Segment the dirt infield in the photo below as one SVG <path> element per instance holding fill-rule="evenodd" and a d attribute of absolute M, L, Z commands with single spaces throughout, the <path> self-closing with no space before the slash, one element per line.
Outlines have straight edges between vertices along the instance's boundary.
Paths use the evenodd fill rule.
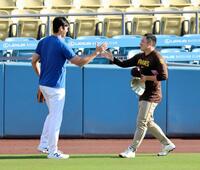
<path fill-rule="evenodd" d="M 127 146 L 131 143 L 132 139 L 60 139 L 59 142 L 59 149 L 66 153 L 73 154 L 107 154 L 105 153 L 112 154 L 117 154 L 127 148 Z M 39 140 L 37 139 L 0 139 L 0 154 L 36 154 L 38 153 L 36 149 L 39 142 Z M 176 150 L 173 152 L 178 153 L 195 153 L 200 152 L 200 140 L 195 139 L 191 140 L 185 139 L 172 139 L 176 146 Z M 160 144 L 157 140 L 153 139 L 145 139 L 142 144 L 138 150 L 138 153 L 157 153 L 160 149 L 161 145 Z"/>

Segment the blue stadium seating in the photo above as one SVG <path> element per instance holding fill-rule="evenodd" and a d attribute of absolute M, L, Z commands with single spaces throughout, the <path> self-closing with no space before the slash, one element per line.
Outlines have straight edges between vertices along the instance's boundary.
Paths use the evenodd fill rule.
<path fill-rule="evenodd" d="M 0 40 L 0 57 L 3 57 L 3 41 Z"/>
<path fill-rule="evenodd" d="M 8 58 L 10 56 L 13 58 L 15 58 L 14 61 L 30 61 L 31 59 L 31 57 L 35 50 L 36 46 L 38 42 L 35 38 L 19 37 L 10 37 L 5 39 L 4 46 L 6 49 L 4 50 L 7 50 L 7 54 Z"/>
<path fill-rule="evenodd" d="M 196 52 L 200 53 L 200 48 L 194 48 L 193 47 L 192 52 Z"/>
<path fill-rule="evenodd" d="M 108 44 L 108 47 L 113 53 L 116 57 L 123 59 L 129 58 L 140 52 L 140 46 L 141 36 L 137 35 L 122 35 L 120 36 L 116 36 L 112 38 L 108 38 L 104 36 L 86 36 L 78 37 L 77 39 L 73 39 L 69 37 L 66 37 L 65 40 L 66 43 L 73 48 L 76 53 L 81 56 L 84 55 L 88 55 L 95 51 L 96 43 L 101 44 L 105 42 Z M 199 61 L 200 41 L 199 35 L 175 36 L 177 35 L 156 35 L 157 39 L 157 50 L 159 50 L 161 54 L 165 57 L 166 61 L 172 62 L 183 62 L 189 63 Z M 17 61 L 30 61 L 32 55 L 36 47 L 38 42 L 35 38 L 17 37 L 11 37 L 4 40 L 6 41 L 0 41 L 0 57 L 7 53 L 7 56 L 16 57 L 15 59 L 11 58 L 12 60 Z M 109 60 L 105 59 L 100 56 L 94 59 L 91 63 L 100 64 L 110 64 Z"/>

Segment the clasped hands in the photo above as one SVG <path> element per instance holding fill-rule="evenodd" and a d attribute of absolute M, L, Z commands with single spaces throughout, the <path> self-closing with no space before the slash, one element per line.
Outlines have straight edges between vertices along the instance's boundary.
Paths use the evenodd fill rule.
<path fill-rule="evenodd" d="M 113 56 L 111 52 L 107 51 L 106 52 L 107 48 L 108 50 L 107 43 L 103 43 L 103 44 L 99 46 L 96 44 L 96 52 L 95 50 L 96 55 L 101 55 L 99 56 L 104 57 L 112 61 L 113 61 Z"/>

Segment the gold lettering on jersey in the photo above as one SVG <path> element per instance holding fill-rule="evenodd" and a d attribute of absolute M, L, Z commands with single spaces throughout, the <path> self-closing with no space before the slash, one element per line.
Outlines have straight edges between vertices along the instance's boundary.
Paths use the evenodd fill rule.
<path fill-rule="evenodd" d="M 162 59 L 160 59 L 160 63 L 163 64 L 164 64 L 164 60 Z"/>
<path fill-rule="evenodd" d="M 146 60 L 139 59 L 137 64 L 142 66 L 149 67 L 149 62 L 150 61 Z"/>

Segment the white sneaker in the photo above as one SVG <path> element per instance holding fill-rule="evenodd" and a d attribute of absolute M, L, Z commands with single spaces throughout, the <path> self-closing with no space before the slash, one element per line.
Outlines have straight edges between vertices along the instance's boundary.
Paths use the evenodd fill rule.
<path fill-rule="evenodd" d="M 44 147 L 38 146 L 37 150 L 41 152 L 42 153 L 48 154 L 48 147 Z"/>
<path fill-rule="evenodd" d="M 171 144 L 165 145 L 163 145 L 163 147 L 161 151 L 162 152 L 160 152 L 156 155 L 161 156 L 166 156 L 169 152 L 173 151 L 176 147 L 172 142 Z"/>
<path fill-rule="evenodd" d="M 128 149 L 123 152 L 119 154 L 119 157 L 126 158 L 134 158 L 135 157 L 135 153 L 132 148 L 128 147 Z"/>
<path fill-rule="evenodd" d="M 49 153 L 47 157 L 47 158 L 52 159 L 68 159 L 69 157 L 69 155 L 67 154 L 60 153 L 56 152 L 58 153 Z"/>

